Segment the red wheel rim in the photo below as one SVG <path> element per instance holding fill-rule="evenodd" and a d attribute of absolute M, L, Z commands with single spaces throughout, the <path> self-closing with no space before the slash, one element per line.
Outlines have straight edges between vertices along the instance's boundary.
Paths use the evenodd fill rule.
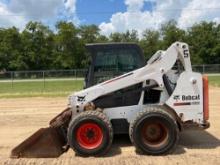
<path fill-rule="evenodd" d="M 168 129 L 159 121 L 155 121 L 153 122 L 146 122 L 142 128 L 141 135 L 142 135 L 142 139 L 144 143 L 145 144 L 152 147 L 159 147 L 163 145 L 167 142 L 168 138 Z"/>
<path fill-rule="evenodd" d="M 91 123 L 85 123 L 83 124 L 78 128 L 76 133 L 77 137 L 77 141 L 80 146 L 86 149 L 94 149 L 100 146 L 102 142 L 103 138 L 103 134 L 102 130 L 98 124 L 89 122 Z"/>

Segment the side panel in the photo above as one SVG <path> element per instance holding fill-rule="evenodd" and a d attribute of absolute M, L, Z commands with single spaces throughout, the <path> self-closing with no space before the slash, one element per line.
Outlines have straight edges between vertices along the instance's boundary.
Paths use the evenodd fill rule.
<path fill-rule="evenodd" d="M 113 119 L 128 119 L 126 120 L 130 123 L 134 118 L 141 109 L 142 111 L 143 106 L 141 105 L 135 105 L 133 106 L 118 107 L 116 108 L 108 108 L 104 109 L 104 113 L 108 116 L 110 120 Z"/>
<path fill-rule="evenodd" d="M 183 72 L 177 82 L 177 85 L 173 93 L 169 99 L 166 102 L 167 105 L 176 111 L 177 115 L 181 118 L 183 122 L 188 121 L 193 121 L 198 123 L 201 124 L 203 123 L 203 84 L 202 75 L 198 73 L 190 72 Z"/>

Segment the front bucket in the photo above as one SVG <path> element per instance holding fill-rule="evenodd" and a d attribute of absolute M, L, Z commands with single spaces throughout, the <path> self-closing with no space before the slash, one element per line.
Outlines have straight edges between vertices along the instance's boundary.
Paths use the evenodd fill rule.
<path fill-rule="evenodd" d="M 50 128 L 42 128 L 40 129 L 31 136 L 16 147 L 11 151 L 11 158 L 51 158 L 58 157 L 65 151 L 63 147 L 64 145 L 65 147 L 65 139 L 60 135 L 58 131 L 59 131 L 58 128 L 54 128 L 48 127 Z"/>

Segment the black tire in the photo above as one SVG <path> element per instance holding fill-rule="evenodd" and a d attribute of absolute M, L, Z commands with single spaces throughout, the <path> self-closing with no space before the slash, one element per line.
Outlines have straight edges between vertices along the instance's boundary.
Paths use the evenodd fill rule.
<path fill-rule="evenodd" d="M 136 149 L 136 151 L 144 154 L 155 155 L 159 155 L 171 153 L 175 148 L 178 142 L 179 138 L 179 132 L 178 127 L 176 122 L 171 115 L 161 108 L 159 107 L 153 106 L 147 108 L 139 113 L 135 119 L 131 122 L 129 130 L 129 134 L 130 138 Z"/>
<path fill-rule="evenodd" d="M 72 119 L 72 120 L 69 125 L 67 138 L 68 136 L 68 142 L 70 146 L 76 153 L 77 154 L 81 156 L 99 156 L 103 155 L 108 151 L 111 146 L 113 139 L 113 131 L 112 126 L 109 120 L 106 115 L 100 112 L 96 111 L 87 111 L 81 113 Z"/>

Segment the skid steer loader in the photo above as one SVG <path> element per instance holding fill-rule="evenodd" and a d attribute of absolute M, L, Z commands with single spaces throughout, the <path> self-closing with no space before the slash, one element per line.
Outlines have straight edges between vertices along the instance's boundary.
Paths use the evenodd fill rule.
<path fill-rule="evenodd" d="M 189 49 L 187 43 L 175 42 L 165 51 L 159 51 L 155 53 L 143 67 L 126 73 L 115 78 L 100 83 L 73 94 L 69 96 L 69 103 L 67 109 L 51 120 L 49 128 L 42 128 L 26 140 L 12 150 L 11 155 L 12 158 L 28 157 L 28 158 L 37 157 L 57 157 L 71 148 L 79 155 L 86 156 L 99 156 L 105 154 L 111 146 L 114 134 L 120 134 L 125 133 L 129 134 L 131 140 L 137 151 L 147 154 L 154 155 L 168 154 L 174 150 L 179 138 L 179 132 L 189 128 L 205 129 L 209 127 L 208 82 L 207 77 L 192 71 Z"/>

